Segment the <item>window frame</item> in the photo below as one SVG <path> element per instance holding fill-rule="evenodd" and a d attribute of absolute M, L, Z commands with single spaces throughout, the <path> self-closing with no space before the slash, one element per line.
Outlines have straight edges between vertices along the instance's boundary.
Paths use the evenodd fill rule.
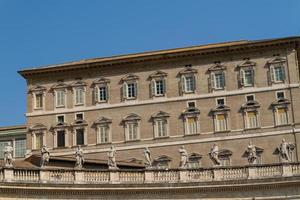
<path fill-rule="evenodd" d="M 67 94 L 66 96 L 67 92 L 66 89 L 55 89 L 55 90 L 54 94 L 55 92 L 54 98 L 55 96 L 55 108 L 65 108 L 66 106 L 67 98 Z M 58 106 L 58 92 L 62 92 L 63 95 L 60 97 L 63 97 L 63 104 L 59 104 Z"/>
<path fill-rule="evenodd" d="M 86 101 L 86 87 L 84 86 L 77 86 L 73 87 L 73 105 L 76 106 L 84 106 Z M 78 97 L 77 94 L 78 96 L 77 92 L 78 90 L 82 91 L 82 102 L 77 102 Z"/>

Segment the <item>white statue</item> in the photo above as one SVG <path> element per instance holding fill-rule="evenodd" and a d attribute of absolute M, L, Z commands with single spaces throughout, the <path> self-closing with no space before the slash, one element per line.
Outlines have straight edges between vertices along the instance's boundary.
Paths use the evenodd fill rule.
<path fill-rule="evenodd" d="M 45 146 L 47 145 L 43 145 L 42 149 L 41 150 L 41 155 L 40 166 L 43 167 L 47 165 L 48 165 L 50 157 L 50 153 L 47 147 Z"/>
<path fill-rule="evenodd" d="M 151 152 L 150 151 L 148 147 L 145 147 L 144 152 L 143 152 L 145 160 L 145 164 L 146 168 L 151 168 L 152 166 Z"/>
<path fill-rule="evenodd" d="M 251 141 L 250 141 L 247 147 L 247 151 L 246 149 L 248 161 L 250 164 L 256 164 L 257 162 L 257 155 L 256 148 L 252 143 Z"/>
<path fill-rule="evenodd" d="M 213 146 L 211 148 L 209 155 L 215 166 L 219 166 L 221 163 L 221 161 L 219 159 L 219 147 L 215 144 L 213 144 Z"/>
<path fill-rule="evenodd" d="M 75 164 L 75 168 L 80 169 L 83 167 L 84 161 L 84 155 L 83 151 L 80 147 L 79 145 L 75 153 L 76 162 Z"/>
<path fill-rule="evenodd" d="M 111 146 L 109 151 L 108 154 L 108 165 L 109 169 L 118 169 L 116 162 L 116 153 L 117 153 L 113 146 Z"/>
<path fill-rule="evenodd" d="M 6 147 L 5 145 L 4 154 L 4 161 L 5 167 L 13 167 L 13 147 L 11 146 L 11 142 L 8 142 Z"/>
<path fill-rule="evenodd" d="M 185 168 L 187 167 L 188 159 L 188 153 L 186 149 L 185 150 L 184 146 L 180 146 L 182 147 L 179 149 L 180 157 L 181 155 L 180 164 L 180 168 Z"/>
<path fill-rule="evenodd" d="M 291 162 L 290 154 L 291 150 L 291 149 L 293 145 L 288 143 L 288 142 L 285 141 L 285 139 L 282 139 L 282 142 L 278 148 L 280 158 L 282 162 Z"/>

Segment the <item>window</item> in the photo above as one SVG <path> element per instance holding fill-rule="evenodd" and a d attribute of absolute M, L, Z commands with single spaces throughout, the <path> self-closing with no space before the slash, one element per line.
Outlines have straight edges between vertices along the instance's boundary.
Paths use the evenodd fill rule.
<path fill-rule="evenodd" d="M 56 92 L 55 90 L 56 98 L 56 107 L 61 107 L 65 106 L 65 91 L 63 90 L 57 90 Z"/>
<path fill-rule="evenodd" d="M 103 86 L 101 87 L 99 87 L 99 100 L 100 102 L 107 101 L 108 97 L 107 99 L 107 87 Z"/>
<path fill-rule="evenodd" d="M 103 77 L 100 78 L 100 79 L 93 82 L 94 88 L 94 99 L 96 104 L 99 103 L 103 103 L 108 102 L 109 96 L 109 86 L 110 80 Z"/>
<path fill-rule="evenodd" d="M 231 162 L 230 157 L 223 157 L 225 158 L 220 158 L 221 164 L 221 166 L 230 166 L 231 164 Z"/>
<path fill-rule="evenodd" d="M 196 169 L 201 167 L 201 163 L 200 161 L 202 157 L 203 156 L 197 153 L 191 153 L 189 156 L 187 165 L 188 167 L 188 168 L 192 169 Z"/>
<path fill-rule="evenodd" d="M 255 111 L 246 111 L 245 113 L 246 121 L 245 119 L 246 124 L 246 128 L 248 129 L 257 128 L 258 126 L 257 112 Z"/>
<path fill-rule="evenodd" d="M 76 129 L 76 145 L 84 145 L 85 144 L 84 141 L 84 129 Z"/>
<path fill-rule="evenodd" d="M 277 91 L 276 93 L 276 97 L 278 100 L 283 99 L 285 99 L 285 95 L 284 91 Z"/>
<path fill-rule="evenodd" d="M 153 160 L 153 166 L 157 169 L 161 169 L 165 170 L 169 169 L 169 164 L 172 160 L 171 158 L 165 155 L 161 155 L 163 156 L 160 156 L 157 158 Z"/>
<path fill-rule="evenodd" d="M 223 71 L 219 71 L 217 72 L 212 72 L 211 75 L 211 86 L 213 90 L 221 90 L 225 88 L 225 75 Z"/>
<path fill-rule="evenodd" d="M 136 123 L 129 123 L 127 124 L 128 136 L 128 140 L 136 140 L 138 139 L 137 134 L 137 130 L 138 124 Z"/>
<path fill-rule="evenodd" d="M 84 104 L 85 91 L 83 87 L 78 87 L 74 89 L 75 91 L 75 105 L 80 105 Z"/>
<path fill-rule="evenodd" d="M 152 96 L 163 96 L 165 93 L 165 80 L 163 79 L 153 79 L 151 82 L 152 92 Z"/>
<path fill-rule="evenodd" d="M 217 106 L 220 106 L 225 105 L 225 99 L 223 98 L 219 98 L 217 99 L 216 100 Z"/>
<path fill-rule="evenodd" d="M 98 137 L 99 139 L 98 143 L 106 143 L 110 142 L 109 133 L 109 126 L 107 125 L 101 125 L 103 126 L 99 126 L 98 129 Z"/>
<path fill-rule="evenodd" d="M 57 123 L 62 124 L 66 121 L 63 119 L 65 119 L 64 115 L 58 115 L 57 118 Z"/>
<path fill-rule="evenodd" d="M 254 84 L 254 72 L 253 68 L 244 68 L 240 70 L 240 83 L 241 85 L 246 87 L 251 86 L 255 85 Z"/>
<path fill-rule="evenodd" d="M 24 157 L 26 153 L 26 139 L 16 139 L 15 142 L 15 157 Z"/>
<path fill-rule="evenodd" d="M 253 95 L 246 95 L 246 100 L 247 102 L 252 101 L 256 100 L 255 99 L 255 96 Z"/>
<path fill-rule="evenodd" d="M 218 132 L 227 131 L 227 118 L 225 114 L 216 114 L 215 119 L 215 131 Z"/>
<path fill-rule="evenodd" d="M 168 132 L 169 126 L 168 128 L 169 123 L 168 121 L 169 115 L 168 113 L 161 111 L 159 111 L 151 116 L 153 123 L 154 137 L 157 138 L 167 137 L 169 135 Z"/>
<path fill-rule="evenodd" d="M 42 109 L 43 107 L 43 94 L 41 93 L 39 94 L 35 94 L 35 109 Z"/>
<path fill-rule="evenodd" d="M 36 133 L 35 144 L 35 149 L 41 149 L 43 145 L 43 133 Z"/>
<path fill-rule="evenodd" d="M 185 135 L 191 135 L 200 133 L 199 118 L 200 111 L 196 108 L 194 107 L 190 107 L 186 109 L 182 114 L 184 122 L 184 131 Z"/>
<path fill-rule="evenodd" d="M 76 121 L 80 121 L 84 120 L 84 116 L 83 113 L 76 113 L 75 115 L 75 119 Z"/>
<path fill-rule="evenodd" d="M 195 75 L 197 72 L 197 70 L 192 68 L 192 66 L 190 65 L 186 65 L 184 69 L 185 70 L 183 70 L 179 72 L 180 76 L 180 90 L 181 94 L 183 94 L 194 93 L 196 89 L 196 79 Z"/>
<path fill-rule="evenodd" d="M 140 134 L 139 129 L 139 124 L 141 119 L 140 116 L 137 115 L 132 113 L 124 118 L 123 119 L 124 126 L 125 130 L 125 135 L 126 141 L 132 141 L 140 139 L 139 134 Z"/>
<path fill-rule="evenodd" d="M 65 147 L 65 131 L 64 130 L 61 130 L 57 131 L 57 147 Z"/>
<path fill-rule="evenodd" d="M 3 160 L 4 156 L 4 152 L 6 145 L 7 147 L 8 142 L 12 142 L 10 141 L 0 141 L 0 158 L 2 158 Z"/>
<path fill-rule="evenodd" d="M 274 83 L 279 83 L 284 82 L 285 78 L 285 68 L 283 62 L 279 63 L 275 63 L 270 65 L 270 74 L 271 82 Z"/>
<path fill-rule="evenodd" d="M 166 137 L 167 135 L 167 121 L 163 119 L 158 119 L 160 120 L 156 120 L 156 130 L 157 128 L 156 132 L 157 132 L 156 136 L 159 137 Z"/>
<path fill-rule="evenodd" d="M 277 126 L 284 125 L 288 124 L 288 116 L 287 109 L 282 107 L 278 107 L 280 108 L 276 108 L 275 114 L 276 116 L 276 124 Z"/>
<path fill-rule="evenodd" d="M 187 103 L 187 107 L 190 108 L 195 108 L 196 106 L 196 101 L 188 101 Z"/>
<path fill-rule="evenodd" d="M 188 123 L 187 128 L 187 135 L 197 134 L 197 120 L 195 118 L 189 117 L 187 119 L 187 125 Z"/>
<path fill-rule="evenodd" d="M 137 98 L 137 91 L 138 89 L 137 84 L 138 76 L 137 76 L 133 74 L 130 74 L 122 78 L 123 86 L 122 85 L 123 100 L 132 100 Z"/>

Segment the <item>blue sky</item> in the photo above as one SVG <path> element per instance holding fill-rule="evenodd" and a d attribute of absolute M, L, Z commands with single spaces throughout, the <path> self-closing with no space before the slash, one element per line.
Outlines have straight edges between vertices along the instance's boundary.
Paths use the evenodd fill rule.
<path fill-rule="evenodd" d="M 253 0 L 249 1 L 235 0 L 129 0 L 90 0 L 86 1 L 68 0 L 50 0 L 46 1 L 34 0 L 19 1 L 15 0 L 0 0 L 0 65 L 1 69 L 0 84 L 1 89 L 0 114 L 0 126 L 4 126 L 22 124 L 26 122 L 24 115 L 26 111 L 26 82 L 17 73 L 18 69 L 60 63 L 88 58 L 98 57 L 188 46 L 227 41 L 246 39 L 253 40 L 300 35 L 300 0 Z"/>

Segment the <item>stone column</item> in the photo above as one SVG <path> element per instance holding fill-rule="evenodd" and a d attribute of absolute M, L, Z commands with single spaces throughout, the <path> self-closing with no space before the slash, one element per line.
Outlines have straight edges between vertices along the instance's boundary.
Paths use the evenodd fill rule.
<path fill-rule="evenodd" d="M 12 182 L 14 179 L 13 168 L 3 168 L 4 180 L 4 181 L 8 182 Z"/>

